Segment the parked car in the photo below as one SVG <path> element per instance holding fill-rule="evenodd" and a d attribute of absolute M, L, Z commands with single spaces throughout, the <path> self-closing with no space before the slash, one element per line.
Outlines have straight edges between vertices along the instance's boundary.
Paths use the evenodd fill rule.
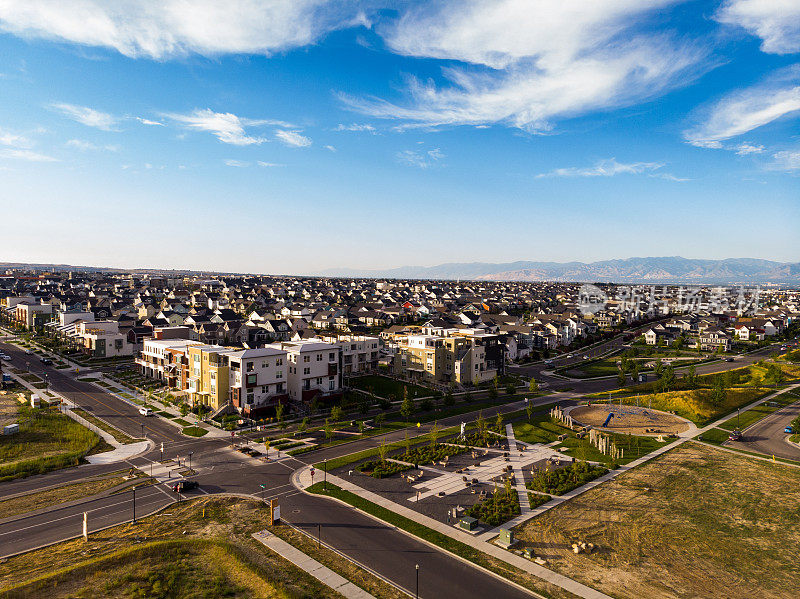
<path fill-rule="evenodd" d="M 790 426 L 786 426 L 784 429 L 784 433 L 789 434 L 793 434 L 794 432 L 793 428 L 790 424 Z"/>
<path fill-rule="evenodd" d="M 199 482 L 192 480 L 184 480 L 173 484 L 171 490 L 174 492 L 184 492 L 199 487 Z"/>
<path fill-rule="evenodd" d="M 571 353 L 567 355 L 567 358 L 570 359 L 574 357 L 574 354 Z"/>
<path fill-rule="evenodd" d="M 741 431 L 737 430 L 733 430 L 730 434 L 728 438 L 729 441 L 739 441 L 742 439 L 742 435 Z"/>
<path fill-rule="evenodd" d="M 26 349 L 25 352 L 25 354 L 30 355 L 34 354 L 33 353 L 33 351 L 29 349 Z"/>
<path fill-rule="evenodd" d="M 734 362 L 734 358 L 732 357 L 728 357 L 724 359 L 726 360 L 724 361 L 729 362 Z"/>
<path fill-rule="evenodd" d="M 154 413 L 152 409 L 150 408 L 145 407 L 141 407 L 140 409 L 139 407 L 139 413 L 144 416 L 152 416 Z"/>
<path fill-rule="evenodd" d="M 52 365 L 53 361 L 49 358 L 43 357 L 41 359 L 40 357 L 40 362 L 45 365 Z"/>
<path fill-rule="evenodd" d="M 12 360 L 11 356 L 10 356 L 6 354 L 2 354 L 1 356 L 0 354 L 0 359 L 7 361 L 11 361 Z"/>
<path fill-rule="evenodd" d="M 546 359 L 545 361 L 544 359 L 544 364 L 547 365 L 551 365 L 553 364 L 553 360 L 551 359 Z"/>

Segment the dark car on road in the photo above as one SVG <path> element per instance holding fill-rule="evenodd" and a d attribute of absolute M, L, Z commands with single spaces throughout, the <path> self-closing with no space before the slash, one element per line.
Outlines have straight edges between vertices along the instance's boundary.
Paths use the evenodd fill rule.
<path fill-rule="evenodd" d="M 53 363 L 51 359 L 50 358 L 42 357 L 41 359 L 40 357 L 40 362 L 45 365 L 50 365 Z"/>
<path fill-rule="evenodd" d="M 171 490 L 174 492 L 182 492 L 199 487 L 199 482 L 192 480 L 184 480 L 173 484 Z"/>
<path fill-rule="evenodd" d="M 729 441 L 738 441 L 742 440 L 742 432 L 738 430 L 733 430 L 730 434 L 728 438 Z"/>

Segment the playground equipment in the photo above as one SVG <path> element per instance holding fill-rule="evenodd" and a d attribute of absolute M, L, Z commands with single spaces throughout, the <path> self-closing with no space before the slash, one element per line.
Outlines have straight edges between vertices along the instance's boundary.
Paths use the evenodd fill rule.
<path fill-rule="evenodd" d="M 602 425 L 603 428 L 607 427 L 609 423 L 615 415 L 613 412 L 609 412 L 609 413 L 606 419 Z"/>

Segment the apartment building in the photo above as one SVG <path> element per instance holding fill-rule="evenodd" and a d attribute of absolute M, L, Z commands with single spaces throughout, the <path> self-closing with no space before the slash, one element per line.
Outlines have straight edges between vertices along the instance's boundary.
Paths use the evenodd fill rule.
<path fill-rule="evenodd" d="M 240 413 L 253 418 L 259 418 L 270 408 L 274 408 L 280 403 L 284 403 L 289 400 L 288 387 L 288 363 L 286 350 L 270 347 L 255 349 L 247 349 L 228 353 L 230 397 L 231 403 Z"/>
<path fill-rule="evenodd" d="M 172 389 L 185 390 L 188 378 L 188 355 L 187 346 L 196 345 L 200 342 L 183 339 L 169 339 L 147 338 L 143 340 L 143 347 L 135 361 L 140 367 L 142 374 L 150 378 L 165 381 Z"/>
<path fill-rule="evenodd" d="M 53 311 L 53 306 L 50 304 L 44 304 L 21 302 L 14 305 L 14 320 L 19 324 L 30 330 L 38 328 L 42 326 L 47 322 L 52 319 Z"/>
<path fill-rule="evenodd" d="M 341 335 L 322 335 L 322 341 L 337 345 L 341 348 L 341 360 L 340 367 L 342 374 L 346 376 L 351 375 L 365 374 L 377 369 L 379 358 L 379 351 L 380 341 L 378 337 L 371 336 L 339 334 Z"/>
<path fill-rule="evenodd" d="M 287 388 L 290 401 L 299 404 L 309 404 L 314 398 L 325 399 L 330 399 L 341 394 L 342 382 L 342 372 L 339 366 L 342 350 L 340 345 L 312 339 L 306 340 L 275 343 L 265 347 L 285 351 L 287 355 Z"/>
<path fill-rule="evenodd" d="M 408 378 L 443 384 L 456 383 L 463 385 L 481 383 L 503 373 L 505 359 L 505 345 L 498 335 L 487 333 L 478 329 L 431 329 L 426 329 L 428 334 L 412 334 L 399 341 L 398 349 L 393 359 L 393 371 L 397 374 Z"/>
<path fill-rule="evenodd" d="M 94 321 L 90 322 L 81 322 L 77 323 L 74 335 L 74 339 L 80 350 L 94 358 L 105 358 L 129 356 L 134 355 L 133 347 L 129 342 L 126 335 L 119 332 L 119 323 L 115 321 Z"/>

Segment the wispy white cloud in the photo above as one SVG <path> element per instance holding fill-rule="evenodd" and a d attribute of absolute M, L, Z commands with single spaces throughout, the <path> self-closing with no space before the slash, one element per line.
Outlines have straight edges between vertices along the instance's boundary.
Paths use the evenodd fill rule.
<path fill-rule="evenodd" d="M 340 98 L 349 108 L 374 117 L 404 120 L 411 126 L 507 124 L 533 132 L 550 131 L 557 119 L 630 104 L 657 96 L 668 90 L 686 84 L 710 66 L 706 52 L 691 42 L 677 42 L 666 33 L 650 34 L 642 31 L 642 22 L 655 11 L 681 0 L 655 0 L 646 2 L 578 0 L 504 0 L 466 3 L 461 0 L 445 0 L 417 7 L 404 14 L 395 25 L 378 29 L 392 50 L 408 56 L 443 59 L 465 63 L 442 69 L 449 84 L 442 86 L 408 77 L 409 101 L 401 105 L 378 98 L 363 98 L 340 94 Z"/>
<path fill-rule="evenodd" d="M 567 177 L 610 177 L 621 174 L 635 174 L 652 173 L 664 167 L 664 163 L 648 162 L 620 163 L 614 158 L 599 161 L 592 166 L 586 167 L 570 167 L 554 169 L 554 170 L 536 175 L 536 178 Z"/>
<path fill-rule="evenodd" d="M 335 147 L 331 145 L 325 145 L 324 148 L 332 152 L 336 152 L 337 151 Z"/>
<path fill-rule="evenodd" d="M 313 43 L 329 31 L 362 23 L 361 8 L 355 3 L 338 0 L 229 0 L 225 3 L 214 0 L 123 0 L 111 2 L 103 0 L 4 0 L 0 5 L 0 30 L 26 37 L 36 37 L 112 49 L 130 57 L 146 57 L 160 60 L 194 53 L 211 56 L 233 53 L 252 53 L 269 54 Z"/>
<path fill-rule="evenodd" d="M 224 164 L 230 167 L 237 167 L 241 168 L 250 166 L 251 163 L 246 161 L 242 161 L 234 159 L 224 159 Z"/>
<path fill-rule="evenodd" d="M 737 155 L 743 156 L 753 154 L 758 154 L 762 153 L 766 150 L 763 145 L 752 144 L 747 142 L 744 142 L 735 147 L 735 151 Z"/>
<path fill-rule="evenodd" d="M 783 117 L 797 113 L 800 109 L 800 65 L 794 65 L 779 71 L 760 83 L 727 95 L 710 106 L 702 109 L 698 113 L 699 124 L 683 133 L 685 138 L 692 145 L 710 148 L 721 148 L 723 141 L 749 132 Z"/>
<path fill-rule="evenodd" d="M 281 167 L 285 166 L 283 164 L 267 162 L 263 161 L 257 161 L 257 163 L 256 164 L 262 167 L 272 168 L 277 167 Z"/>
<path fill-rule="evenodd" d="M 348 125 L 342 124 L 340 122 L 334 130 L 334 131 L 345 132 L 368 132 L 373 134 L 377 134 L 376 128 L 369 124 L 362 124 L 352 123 Z"/>
<path fill-rule="evenodd" d="M 88 107 L 64 103 L 52 103 L 51 107 L 65 116 L 75 121 L 87 126 L 107 131 L 112 131 L 120 119 L 110 114 L 93 109 Z"/>
<path fill-rule="evenodd" d="M 165 126 L 165 124 L 161 122 L 140 117 L 135 117 L 135 119 L 139 122 L 144 125 L 151 126 Z"/>
<path fill-rule="evenodd" d="M 426 169 L 443 159 L 447 156 L 437 147 L 427 151 L 419 150 L 407 150 L 401 151 L 396 154 L 396 158 L 399 163 L 410 166 L 414 166 L 419 168 Z"/>
<path fill-rule="evenodd" d="M 780 54 L 786 54 L 800 51 L 800 3 L 795 0 L 727 0 L 721 7 L 716 16 L 717 20 L 723 23 L 742 27 L 752 34 L 762 39 L 761 50 L 767 53 Z"/>
<path fill-rule="evenodd" d="M 32 146 L 31 140 L 24 136 L 0 129 L 0 145 L 5 146 L 9 146 L 17 148 L 27 148 Z"/>
<path fill-rule="evenodd" d="M 46 155 L 26 149 L 14 148 L 0 148 L 0 158 L 8 158 L 28 161 L 33 162 L 55 162 L 59 161 L 58 159 L 48 155 Z"/>
<path fill-rule="evenodd" d="M 777 170 L 789 172 L 796 172 L 800 173 L 800 150 L 787 150 L 774 153 L 773 156 L 774 162 L 766 166 L 770 170 Z"/>
<path fill-rule="evenodd" d="M 249 135 L 245 129 L 249 127 L 259 127 L 267 125 L 284 126 L 291 125 L 282 121 L 263 119 L 251 119 L 243 118 L 231 113 L 218 113 L 208 109 L 196 109 L 188 114 L 165 113 L 165 117 L 177 122 L 190 129 L 208 132 L 213 134 L 222 142 L 235 145 L 247 145 L 260 144 L 268 140 L 267 138 Z"/>
<path fill-rule="evenodd" d="M 312 145 L 312 139 L 302 135 L 298 131 L 292 130 L 279 130 L 275 132 L 275 137 L 286 145 L 293 147 L 306 147 Z"/>

